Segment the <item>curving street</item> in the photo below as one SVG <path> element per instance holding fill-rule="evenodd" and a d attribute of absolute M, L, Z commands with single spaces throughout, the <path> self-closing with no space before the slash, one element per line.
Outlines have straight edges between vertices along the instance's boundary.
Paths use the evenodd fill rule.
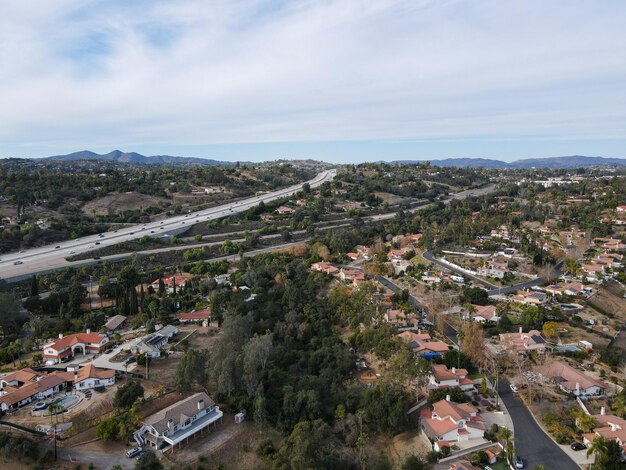
<path fill-rule="evenodd" d="M 540 463 L 551 470 L 575 470 L 580 468 L 543 430 L 537 423 L 531 413 L 516 393 L 512 392 L 507 381 L 501 379 L 498 384 L 499 394 L 507 409 L 513 422 L 516 453 L 524 459 L 525 468 L 532 469 Z"/>

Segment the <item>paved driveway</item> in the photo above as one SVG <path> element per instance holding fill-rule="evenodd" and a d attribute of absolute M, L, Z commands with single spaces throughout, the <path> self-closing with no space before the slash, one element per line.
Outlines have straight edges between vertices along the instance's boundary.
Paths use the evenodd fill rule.
<path fill-rule="evenodd" d="M 499 385 L 499 393 L 510 415 L 514 425 L 515 443 L 517 453 L 524 459 L 526 469 L 532 469 L 537 465 L 542 464 L 551 470 L 575 470 L 580 468 L 542 429 L 535 421 L 527 407 L 523 403 L 510 389 L 508 381 L 500 380 Z"/>

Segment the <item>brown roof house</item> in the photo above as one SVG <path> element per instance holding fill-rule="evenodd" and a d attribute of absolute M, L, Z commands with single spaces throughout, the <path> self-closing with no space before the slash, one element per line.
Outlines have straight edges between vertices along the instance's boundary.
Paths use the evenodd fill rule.
<path fill-rule="evenodd" d="M 429 417 L 423 417 L 421 420 L 421 427 L 425 434 L 436 442 L 442 440 L 447 442 L 458 441 L 468 441 L 472 439 L 479 439 L 483 437 L 484 433 L 487 428 L 483 419 L 478 414 L 479 410 L 471 404 L 465 403 L 458 403 L 451 401 L 449 395 L 445 400 L 441 400 L 433 404 L 433 409 Z"/>
<path fill-rule="evenodd" d="M 205 392 L 200 392 L 178 402 L 144 419 L 139 430 L 135 432 L 133 436 L 136 442 L 140 445 L 148 444 L 157 449 L 169 448 L 202 431 L 210 425 L 222 420 L 223 413 L 211 398 Z"/>

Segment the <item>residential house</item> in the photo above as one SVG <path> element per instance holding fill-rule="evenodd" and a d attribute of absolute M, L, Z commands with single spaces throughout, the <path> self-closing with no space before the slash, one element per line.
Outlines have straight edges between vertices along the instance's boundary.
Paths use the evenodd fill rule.
<path fill-rule="evenodd" d="M 311 268 L 313 270 L 323 272 L 329 275 L 335 275 L 339 273 L 339 269 L 330 263 L 328 262 L 319 262 L 311 264 Z"/>
<path fill-rule="evenodd" d="M 507 263 L 498 261 L 492 260 L 486 266 L 479 269 L 478 274 L 482 276 L 489 276 L 495 278 L 500 279 L 504 278 L 509 271 Z"/>
<path fill-rule="evenodd" d="M 88 364 L 75 371 L 60 372 L 58 371 L 51 374 L 63 379 L 67 384 L 72 386 L 77 390 L 85 390 L 115 385 L 116 376 L 114 370 L 109 369 L 97 368 L 92 364 Z"/>
<path fill-rule="evenodd" d="M 418 333 L 407 331 L 398 334 L 400 338 L 407 342 L 414 353 L 426 357 L 437 357 L 449 350 L 449 345 L 441 341 L 433 339 L 428 333 Z"/>
<path fill-rule="evenodd" d="M 182 312 L 177 314 L 177 319 L 182 323 L 195 323 L 199 322 L 209 324 L 211 316 L 210 308 L 206 308 L 198 311 L 186 312 Z"/>
<path fill-rule="evenodd" d="M 606 415 L 605 411 L 603 406 L 599 415 L 594 415 L 592 416 L 598 424 L 591 433 L 583 434 L 583 443 L 589 447 L 597 437 L 601 436 L 608 440 L 615 440 L 621 448 L 622 457 L 626 458 L 626 419 L 621 418 L 614 415 Z"/>
<path fill-rule="evenodd" d="M 581 268 L 584 274 L 587 281 L 596 283 L 600 281 L 605 270 L 605 266 L 598 264 L 584 264 Z"/>
<path fill-rule="evenodd" d="M 340 280 L 345 281 L 351 282 L 356 285 L 359 285 L 366 281 L 366 277 L 364 273 L 359 270 L 351 269 L 345 269 L 343 268 L 339 270 L 338 276 Z"/>
<path fill-rule="evenodd" d="M 65 336 L 60 333 L 58 339 L 44 344 L 43 351 L 43 358 L 47 361 L 53 361 L 57 363 L 67 361 L 74 357 L 78 350 L 82 355 L 97 353 L 109 340 L 107 336 L 99 333 L 92 333 L 89 329 L 84 333 L 78 333 Z"/>
<path fill-rule="evenodd" d="M 152 358 L 160 357 L 161 349 L 179 330 L 173 325 L 166 325 L 166 326 L 155 332 L 142 337 L 131 340 L 126 346 L 129 351 L 136 354 L 144 354 Z"/>
<path fill-rule="evenodd" d="M 474 383 L 468 376 L 468 371 L 465 369 L 460 369 L 454 368 L 450 369 L 444 364 L 432 364 L 432 376 L 430 374 L 428 388 L 431 389 L 438 389 L 454 387 L 459 387 L 464 391 L 470 391 L 474 389 Z"/>
<path fill-rule="evenodd" d="M 487 428 L 483 419 L 478 415 L 479 409 L 468 403 L 458 403 L 451 401 L 449 395 L 445 400 L 441 400 L 433 404 L 433 409 L 429 417 L 424 417 L 420 420 L 422 429 L 427 436 L 435 441 L 462 442 L 482 438 Z"/>
<path fill-rule="evenodd" d="M 291 208 L 286 206 L 280 206 L 275 210 L 278 214 L 283 215 L 288 215 L 293 213 L 294 211 L 295 210 Z"/>
<path fill-rule="evenodd" d="M 65 383 L 63 379 L 52 375 L 40 375 L 29 380 L 20 385 L 15 386 L 9 385 L 4 386 L 0 398 L 0 409 L 4 412 L 9 412 L 14 411 L 23 406 L 35 401 L 43 400 L 54 395 L 62 390 Z M 21 378 L 9 378 L 10 383 L 20 382 Z"/>
<path fill-rule="evenodd" d="M 404 327 L 417 325 L 419 319 L 412 313 L 408 313 L 408 314 L 401 310 L 397 309 L 388 309 L 385 314 L 385 320 L 389 323 L 395 326 L 400 328 Z"/>
<path fill-rule="evenodd" d="M 561 361 L 556 361 L 540 369 L 540 375 L 550 382 L 554 383 L 563 391 L 567 393 L 571 393 L 577 396 L 585 395 L 586 396 L 599 396 L 604 395 L 608 387 L 607 383 L 595 379 L 570 366 L 569 364 Z"/>
<path fill-rule="evenodd" d="M 526 333 L 523 332 L 521 326 L 518 333 L 505 333 L 499 335 L 501 345 L 504 349 L 522 354 L 528 353 L 532 351 L 536 351 L 540 353 L 544 353 L 546 348 L 546 343 L 540 332 L 536 330 L 531 330 Z"/>
<path fill-rule="evenodd" d="M 110 332 L 117 330 L 126 320 L 128 318 L 122 315 L 116 315 L 112 317 L 111 317 L 104 325 L 106 329 Z"/>
<path fill-rule="evenodd" d="M 174 275 L 170 277 L 162 279 L 165 289 L 167 293 L 173 293 L 175 289 L 178 289 L 184 286 L 187 281 L 187 279 L 181 276 Z M 151 287 L 157 292 L 159 288 L 159 278 L 151 283 Z"/>
<path fill-rule="evenodd" d="M 496 306 L 490 305 L 485 306 L 477 305 L 473 305 L 475 312 L 467 315 L 473 321 L 480 323 L 485 323 L 487 322 L 496 323 L 500 320 L 496 312 Z"/>
<path fill-rule="evenodd" d="M 203 432 L 210 425 L 222 420 L 223 413 L 211 398 L 204 391 L 193 395 L 170 406 L 146 418 L 142 421 L 140 429 L 135 432 L 133 436 L 136 442 L 140 445 L 148 444 L 152 448 L 159 449 L 180 444 L 186 439 L 193 436 L 199 432 Z"/>
<path fill-rule="evenodd" d="M 546 304 L 548 300 L 548 296 L 543 292 L 531 291 L 520 291 L 510 297 L 512 301 L 521 303 L 527 305 L 542 306 Z"/>

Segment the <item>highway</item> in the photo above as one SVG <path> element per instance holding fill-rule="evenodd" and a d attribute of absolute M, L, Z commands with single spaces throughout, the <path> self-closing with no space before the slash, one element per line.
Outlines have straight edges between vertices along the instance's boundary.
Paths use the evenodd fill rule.
<path fill-rule="evenodd" d="M 2 256 L 0 260 L 0 279 L 11 280 L 19 280 L 36 273 L 49 272 L 53 270 L 79 264 L 67 261 L 66 258 L 107 246 L 114 245 L 147 236 L 157 237 L 169 233 L 182 231 L 198 223 L 222 218 L 243 212 L 257 205 L 262 201 L 266 203 L 292 195 L 300 191 L 305 183 L 301 183 L 293 186 L 257 196 L 211 208 L 144 224 L 139 224 L 110 232 L 85 237 L 27 250 L 19 253 L 9 253 Z M 333 179 L 336 175 L 336 170 L 332 169 L 320 173 L 314 178 L 306 182 L 313 188 Z"/>

